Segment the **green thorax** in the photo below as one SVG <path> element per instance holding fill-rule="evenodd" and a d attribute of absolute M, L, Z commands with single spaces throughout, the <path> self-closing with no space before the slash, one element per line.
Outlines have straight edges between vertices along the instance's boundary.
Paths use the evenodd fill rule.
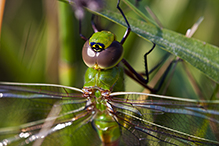
<path fill-rule="evenodd" d="M 93 87 L 95 86 L 101 88 L 105 90 L 110 90 L 111 92 L 120 91 L 124 91 L 124 85 L 123 80 L 124 82 L 123 68 L 117 66 L 110 69 L 104 70 L 98 69 L 96 70 L 92 68 L 88 68 L 85 74 L 85 80 L 84 87 Z"/>

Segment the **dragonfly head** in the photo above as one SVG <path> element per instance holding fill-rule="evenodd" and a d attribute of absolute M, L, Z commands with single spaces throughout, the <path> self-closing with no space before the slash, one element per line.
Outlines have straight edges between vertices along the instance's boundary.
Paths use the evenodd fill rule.
<path fill-rule="evenodd" d="M 92 35 L 89 40 L 86 41 L 83 47 L 82 56 L 85 63 L 88 67 L 92 67 L 96 69 L 109 69 L 115 66 L 120 62 L 123 57 L 123 48 L 121 44 L 118 41 L 117 42 L 114 34 L 108 31 L 100 31 L 102 32 L 97 32 Z"/>

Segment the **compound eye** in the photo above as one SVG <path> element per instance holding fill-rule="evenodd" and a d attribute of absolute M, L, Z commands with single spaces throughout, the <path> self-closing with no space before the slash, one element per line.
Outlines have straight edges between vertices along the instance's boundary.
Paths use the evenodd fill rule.
<path fill-rule="evenodd" d="M 103 69 L 107 69 L 111 68 L 115 66 L 122 60 L 123 56 L 123 48 L 121 44 L 117 41 L 113 41 L 111 45 L 103 51 L 101 52 L 100 53 L 97 58 L 97 63 L 99 67 Z"/>
<path fill-rule="evenodd" d="M 84 45 L 82 51 L 82 57 L 85 64 L 89 67 L 94 67 L 96 63 L 96 53 L 91 47 L 89 44 L 89 40 L 87 40 Z"/>

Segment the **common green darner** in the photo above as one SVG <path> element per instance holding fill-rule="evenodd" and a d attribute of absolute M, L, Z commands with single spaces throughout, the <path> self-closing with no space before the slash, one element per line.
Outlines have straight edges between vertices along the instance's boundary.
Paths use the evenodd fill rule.
<path fill-rule="evenodd" d="M 218 127 L 218 122 L 217 118 L 218 112 L 217 102 L 197 101 L 189 99 L 172 98 L 163 96 L 141 93 L 115 92 L 105 91 L 110 88 L 116 83 L 112 79 L 124 79 L 115 73 L 115 77 L 106 82 L 112 85 L 106 87 L 100 86 L 89 85 L 89 78 L 85 84 L 87 88 L 83 90 L 59 85 L 40 84 L 2 83 L 1 90 L 2 103 L 0 111 L 4 111 L 1 119 L 9 120 L 10 118 L 5 115 L 8 111 L 13 110 L 14 115 L 10 115 L 12 119 L 23 119 L 22 123 L 28 123 L 23 125 L 1 129 L 2 135 L 5 139 L 2 144 L 12 142 L 22 144 L 28 143 L 34 141 L 39 145 L 39 140 L 43 139 L 43 144 L 64 145 L 77 144 L 97 145 L 103 142 L 106 145 L 110 143 L 116 145 L 118 141 L 123 145 L 151 145 L 186 145 L 217 145 L 218 143 L 214 134 L 214 130 Z M 106 135 L 101 134 L 108 130 L 111 125 L 113 130 L 115 128 L 115 133 Z M 105 128 L 101 127 L 101 118 L 106 118 L 105 124 L 108 123 Z M 85 78 L 97 70 L 90 68 L 88 69 L 93 71 L 88 71 Z M 105 71 L 106 75 L 112 75 L 112 72 Z M 104 114 L 106 112 L 108 116 L 97 115 L 100 113 Z M 175 117 L 179 121 L 173 121 L 171 117 Z M 171 122 L 171 126 L 166 126 L 167 122 Z M 29 110 L 23 109 L 23 106 L 27 106 Z M 15 109 L 9 106 L 12 102 Z M 121 88 L 116 85 L 118 92 Z M 105 82 L 105 76 L 101 82 Z M 25 119 L 21 116 L 29 117 Z M 107 142 L 108 139 L 113 141 Z M 13 99 L 8 97 L 16 97 Z M 104 74 L 101 71 L 100 75 Z M 19 115 L 15 112 L 18 111 Z M 101 100 L 97 98 L 98 96 Z M 101 140 L 101 135 L 103 139 Z"/>

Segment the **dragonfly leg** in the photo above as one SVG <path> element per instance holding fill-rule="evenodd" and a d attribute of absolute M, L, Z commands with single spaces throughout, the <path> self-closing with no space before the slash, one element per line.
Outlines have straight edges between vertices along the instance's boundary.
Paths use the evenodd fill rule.
<path fill-rule="evenodd" d="M 149 87 L 147 84 L 149 81 L 149 74 L 151 73 L 159 67 L 164 61 L 165 60 L 169 57 L 169 53 L 165 54 L 164 56 L 158 64 L 149 71 L 148 70 L 147 59 L 147 55 L 151 53 L 155 47 L 156 45 L 154 42 L 153 45 L 151 49 L 146 53 L 145 53 L 144 57 L 145 67 L 145 74 L 139 73 L 134 70 L 128 62 L 124 59 L 122 60 L 123 64 L 128 68 L 126 70 L 125 68 L 125 73 L 130 77 L 152 92 L 158 92 L 161 87 L 168 74 L 171 69 L 173 64 L 175 64 L 179 61 L 181 61 L 181 59 L 173 60 L 171 62 L 168 66 L 166 70 L 160 79 L 159 83 L 156 88 Z M 145 76 L 146 76 L 146 78 L 142 77 Z"/>
<path fill-rule="evenodd" d="M 156 45 L 154 42 L 153 45 L 151 49 L 144 55 L 145 67 L 145 73 L 146 79 L 143 78 L 142 75 L 135 71 L 128 62 L 124 59 L 122 61 L 123 63 L 128 69 L 125 71 L 127 75 L 130 74 L 129 75 L 132 79 L 133 77 L 135 78 L 139 81 L 137 82 L 141 82 L 146 85 L 149 81 L 149 75 L 147 63 L 147 55 L 151 53 L 155 47 Z M 130 72 L 130 73 L 127 72 L 129 71 L 127 70 L 131 71 Z M 150 90 L 148 86 L 145 88 L 148 88 Z M 130 75 L 133 74 L 134 74 L 134 76 Z"/>
<path fill-rule="evenodd" d="M 147 63 L 148 65 L 147 60 L 147 55 L 151 53 L 155 47 L 156 45 L 154 42 L 153 45 L 151 49 L 146 53 L 145 52 L 144 58 L 145 66 L 145 70 L 146 80 L 144 82 L 147 84 L 149 81 L 149 76 L 148 67 Z"/>
<path fill-rule="evenodd" d="M 124 59 L 122 59 L 122 62 L 127 68 L 128 69 L 124 68 L 125 74 L 132 78 L 132 79 L 136 81 L 144 87 L 148 89 L 152 92 L 155 92 L 154 89 L 148 86 L 147 83 L 145 83 L 146 80 L 141 76 L 143 75 L 141 75 L 134 70 L 136 69 L 133 69 L 129 63 Z"/>
<path fill-rule="evenodd" d="M 148 67 L 147 56 L 148 55 L 152 52 L 156 45 L 154 42 L 153 45 L 151 49 L 146 53 L 145 53 L 144 57 L 145 69 L 145 74 L 141 74 L 146 76 L 146 80 L 145 83 L 147 84 L 149 81 L 149 75 L 154 71 L 162 64 L 163 64 L 168 57 L 169 57 L 169 53 L 166 53 L 158 63 L 158 64 L 153 67 L 150 71 L 148 71 Z M 167 67 L 167 70 L 165 72 L 163 76 L 164 76 L 164 77 L 163 81 L 164 80 L 169 71 Z M 172 62 L 174 62 L 173 60 L 170 64 L 174 64 Z M 169 67 L 170 69 L 172 65 Z M 155 89 L 158 90 L 160 89 Z"/>
<path fill-rule="evenodd" d="M 95 25 L 94 20 L 95 15 L 93 14 L 92 13 L 92 17 L 91 21 L 92 27 L 94 31 L 94 32 L 98 32 L 98 30 Z"/>
<path fill-rule="evenodd" d="M 171 55 L 167 52 L 160 60 L 157 64 L 158 65 L 156 65 L 148 72 L 148 76 L 149 75 L 154 71 L 162 64 L 166 61 L 164 60 L 168 60 L 166 59 Z M 144 75 L 145 77 L 145 74 L 141 74 Z"/>
<path fill-rule="evenodd" d="M 120 42 L 122 45 L 124 43 L 129 34 L 131 30 L 131 29 L 130 25 L 123 12 L 119 5 L 120 4 L 120 0 L 118 0 L 117 5 L 117 9 L 119 10 L 123 17 L 127 25 L 127 29 L 121 41 Z"/>

